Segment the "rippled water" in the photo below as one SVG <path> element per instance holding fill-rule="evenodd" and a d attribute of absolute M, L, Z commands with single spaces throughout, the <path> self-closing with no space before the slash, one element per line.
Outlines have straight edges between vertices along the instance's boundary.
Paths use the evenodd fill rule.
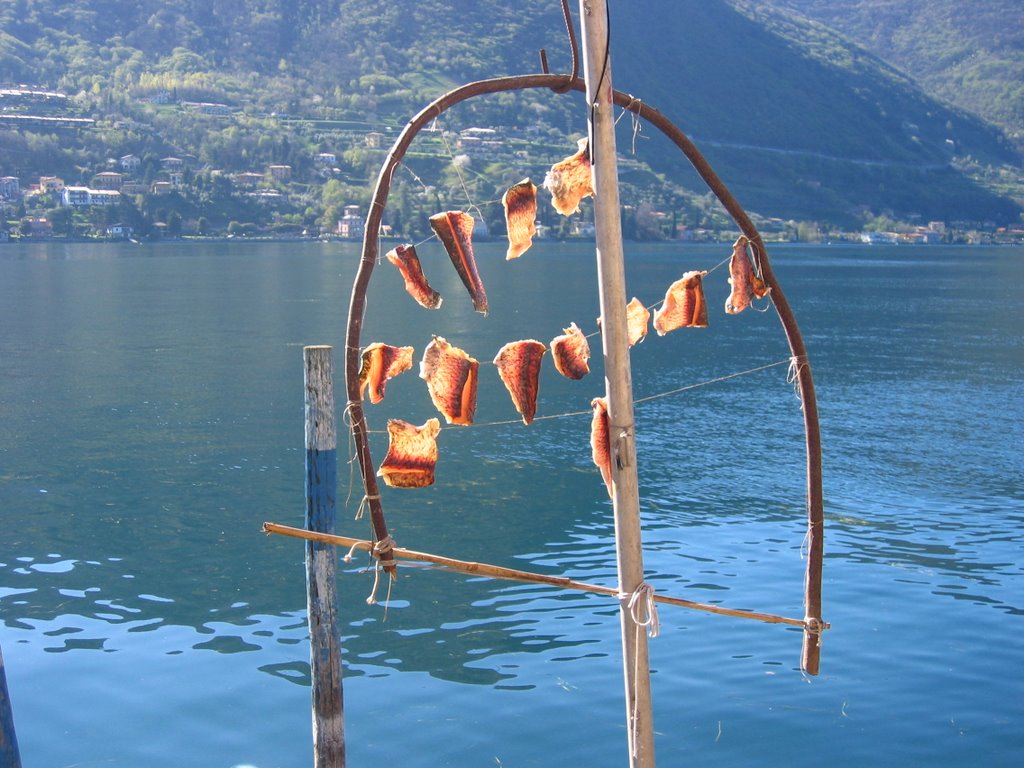
<path fill-rule="evenodd" d="M 0 638 L 25 766 L 302 766 L 311 764 L 308 653 L 301 543 L 260 534 L 264 519 L 301 526 L 303 507 L 302 345 L 332 343 L 339 361 L 357 249 L 333 244 L 160 245 L 156 246 L 6 246 L 0 249 Z M 808 341 L 823 424 L 826 511 L 825 634 L 820 677 L 799 673 L 800 632 L 662 606 L 662 635 L 651 641 L 657 758 L 660 765 L 1018 765 L 1024 753 L 1021 688 L 1024 536 L 1022 363 L 1024 359 L 1023 253 L 1018 249 L 774 247 L 773 262 Z M 360 560 L 340 570 L 349 764 L 398 759 L 424 766 L 624 765 L 626 760 L 617 605 L 602 597 L 403 567 L 387 608 L 366 605 L 373 575 Z M 724 268 L 706 279 L 712 327 L 650 338 L 632 352 L 635 396 L 642 399 L 777 362 L 773 367 L 637 404 L 647 578 L 664 594 L 798 617 L 802 615 L 803 453 L 799 403 L 786 379 L 787 349 L 773 311 L 726 317 Z M 442 431 L 437 485 L 419 492 L 385 490 L 385 511 L 400 546 L 614 585 L 611 506 L 589 457 L 587 414 L 517 424 L 503 387 L 484 370 L 477 419 L 488 426 Z M 437 332 L 484 361 L 515 337 L 548 340 L 572 321 L 591 331 L 598 313 L 592 247 L 539 244 L 518 262 L 503 262 L 501 247 L 481 245 L 478 256 L 493 311 L 476 316 L 456 276 L 425 246 L 425 269 L 446 300 L 439 314 L 413 305 L 387 263 L 374 274 L 364 339 L 422 346 Z M 628 291 L 652 305 L 684 270 L 718 265 L 728 247 L 627 246 Z M 578 383 L 543 374 L 539 416 L 579 413 L 603 387 L 597 358 L 592 375 Z M 368 409 L 374 429 L 392 416 L 419 422 L 433 414 L 418 379 L 411 373 L 390 382 L 386 402 Z M 364 536 L 356 490 L 339 512 L 341 533 Z M 339 495 L 344 502 L 350 478 L 342 467 Z"/>

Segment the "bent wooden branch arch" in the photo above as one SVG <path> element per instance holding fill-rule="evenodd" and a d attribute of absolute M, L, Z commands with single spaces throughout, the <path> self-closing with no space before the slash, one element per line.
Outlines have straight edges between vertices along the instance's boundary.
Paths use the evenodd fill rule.
<path fill-rule="evenodd" d="M 820 635 L 826 625 L 821 618 L 821 587 L 824 527 L 820 427 L 813 378 L 804 342 L 793 312 L 772 269 L 763 239 L 750 218 L 690 139 L 658 110 L 626 93 L 614 91 L 614 103 L 656 126 L 681 150 L 736 223 L 753 248 L 780 319 L 790 348 L 804 420 L 806 457 L 807 555 L 803 651 L 801 667 L 810 674 L 818 674 L 820 659 Z M 496 78 L 469 83 L 444 94 L 414 116 L 395 140 L 379 173 L 365 225 L 362 253 L 350 300 L 346 341 L 346 366 L 347 409 L 376 541 L 390 541 L 369 445 L 367 425 L 359 391 L 358 374 L 360 367 L 361 334 L 369 280 L 379 256 L 379 232 L 394 173 L 414 139 L 423 128 L 456 104 L 484 95 L 531 89 L 586 92 L 584 80 L 550 73 Z M 393 577 L 396 565 L 389 549 L 380 552 L 381 563 Z"/>

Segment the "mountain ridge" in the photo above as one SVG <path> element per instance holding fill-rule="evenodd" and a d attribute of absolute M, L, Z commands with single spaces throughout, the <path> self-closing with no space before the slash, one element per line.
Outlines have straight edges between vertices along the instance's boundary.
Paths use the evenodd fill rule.
<path fill-rule="evenodd" d="M 257 162 L 291 162 L 299 175 L 312 172 L 311 151 L 348 140 L 341 178 L 353 196 L 374 177 L 379 157 L 359 145 L 357 132 L 330 132 L 331 125 L 360 124 L 388 135 L 438 93 L 468 80 L 538 71 L 537 49 L 546 48 L 553 72 L 570 68 L 561 7 L 550 0 L 524 0 L 512 9 L 491 0 L 425 0 L 384 4 L 373 0 L 81 0 L 70 7 L 53 0 L 0 0 L 0 81 L 39 82 L 68 91 L 79 114 L 96 119 L 102 136 L 81 133 L 73 145 L 57 148 L 45 132 L 0 133 L 0 173 L 43 170 L 44 161 L 95 172 L 102 158 L 122 153 L 181 152 L 210 167 L 238 172 Z M 854 225 L 881 214 L 907 219 L 1020 221 L 1020 201 L 981 186 L 962 169 L 967 156 L 979 167 L 1019 167 L 1020 158 L 999 131 L 976 117 L 930 99 L 909 77 L 819 25 L 765 4 L 738 0 L 640 0 L 611 6 L 614 86 L 649 102 L 689 133 L 744 205 L 764 215 Z M 585 130 L 585 105 L 538 92 L 485 99 L 445 116 L 451 127 L 543 125 L 548 146 L 571 145 Z M 650 130 L 620 121 L 620 150 L 650 168 L 629 202 L 680 200 L 676 184 L 699 196 L 705 191 L 683 158 Z M 223 102 L 235 115 L 218 121 L 151 103 L 166 96 L 171 102 Z M 474 172 L 498 185 L 513 172 L 511 158 L 472 159 Z M 430 170 L 448 173 L 436 162 Z"/>
<path fill-rule="evenodd" d="M 792 11 L 828 25 L 915 79 L 931 94 L 978 116 L 1001 128 L 1019 148 L 1024 148 L 1024 24 L 1020 23 L 1021 7 L 1013 0 L 988 0 L 984 3 L 966 3 L 955 0 L 892 0 L 882 3 L 865 0 L 767 0 L 768 5 Z"/>

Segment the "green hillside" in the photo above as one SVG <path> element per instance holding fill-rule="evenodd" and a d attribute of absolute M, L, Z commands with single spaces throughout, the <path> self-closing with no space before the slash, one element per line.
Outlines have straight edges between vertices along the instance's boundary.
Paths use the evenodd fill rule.
<path fill-rule="evenodd" d="M 650 99 L 692 135 L 740 198 L 758 211 L 799 206 L 806 218 L 832 218 L 862 211 L 890 210 L 905 218 L 914 214 L 941 219 L 972 218 L 987 209 L 998 219 L 1009 216 L 1014 206 L 1004 204 L 951 167 L 957 157 L 972 154 L 993 165 L 1019 164 L 1019 158 L 1000 133 L 976 118 L 933 102 L 902 74 L 816 24 L 769 12 L 757 3 L 712 3 L 686 0 L 664 5 L 653 22 L 616 25 L 616 86 Z M 669 60 L 663 52 L 679 48 Z"/>
<path fill-rule="evenodd" d="M 69 184 L 86 183 L 124 154 L 142 158 L 136 179 L 148 186 L 165 177 L 159 159 L 171 155 L 185 159 L 185 177 L 172 195 L 159 200 L 139 191 L 123 217 L 143 223 L 177 218 L 186 222 L 266 221 L 298 229 L 333 226 L 344 203 L 364 204 L 390 139 L 429 99 L 468 80 L 539 71 L 538 49 L 546 48 L 553 71 L 566 71 L 570 62 L 560 7 L 554 0 L 523 0 L 515 4 L 483 0 L 106 0 L 0 0 L 0 82 L 56 91 L 68 98 L 0 97 L 0 175 L 16 175 L 27 185 L 41 175 L 59 175 Z M 1005 169 L 1019 169 L 1020 158 L 1002 133 L 981 119 L 929 98 L 912 79 L 821 26 L 752 2 L 713 0 L 639 0 L 612 4 L 614 85 L 663 111 L 691 135 L 744 205 L 762 216 L 854 226 L 882 215 L 904 220 L 1020 222 L 1016 184 L 978 183 L 979 171 L 1005 181 Z M 416 143 L 396 184 L 392 224 L 399 233 L 416 234 L 433 206 L 464 205 L 466 186 L 475 200 L 494 200 L 505 184 L 543 169 L 566 154 L 587 126 L 582 97 L 532 92 L 489 97 L 447 112 L 438 131 Z M 644 125 L 620 120 L 625 204 L 660 208 L 691 227 L 712 223 L 719 216 L 680 154 Z M 460 129 L 495 127 L 504 141 L 489 154 L 467 153 L 458 144 Z M 269 164 L 288 164 L 292 177 L 259 182 L 260 195 L 242 192 L 229 181 L 238 172 L 264 173 Z M 72 117 L 89 123 L 24 120 L 42 117 Z M 319 152 L 338 156 L 329 169 L 317 163 Z"/>
<path fill-rule="evenodd" d="M 931 94 L 977 115 L 1002 128 L 1020 147 L 1024 147 L 1024 10 L 1018 0 L 987 0 L 983 3 L 957 0 L 771 0 L 771 4 L 798 11 L 835 29 L 913 77 Z"/>

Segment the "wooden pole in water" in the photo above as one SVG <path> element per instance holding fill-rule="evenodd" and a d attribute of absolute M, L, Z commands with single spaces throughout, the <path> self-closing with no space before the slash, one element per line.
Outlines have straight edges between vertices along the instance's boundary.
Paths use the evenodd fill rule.
<path fill-rule="evenodd" d="M 612 492 L 615 527 L 629 759 L 631 768 L 651 768 L 655 765 L 647 632 L 637 622 L 626 602 L 639 595 L 644 581 L 631 375 L 625 308 L 626 298 L 618 186 L 608 8 L 606 0 L 580 0 L 586 97 L 590 112 L 590 149 L 594 195 L 597 263 L 612 472 Z"/>
<path fill-rule="evenodd" d="M 312 725 L 315 768 L 345 768 L 345 753 L 340 640 L 337 615 L 336 560 L 334 548 L 324 543 L 307 541 L 305 555 L 312 690 Z M 337 461 L 332 348 L 328 346 L 308 346 L 303 348 L 305 392 L 305 467 L 306 529 L 332 535 L 335 530 Z"/>
<path fill-rule="evenodd" d="M 7 768 L 21 768 L 21 762 L 14 724 L 11 704 L 8 691 L 2 649 L 0 647 L 0 766 Z"/>

